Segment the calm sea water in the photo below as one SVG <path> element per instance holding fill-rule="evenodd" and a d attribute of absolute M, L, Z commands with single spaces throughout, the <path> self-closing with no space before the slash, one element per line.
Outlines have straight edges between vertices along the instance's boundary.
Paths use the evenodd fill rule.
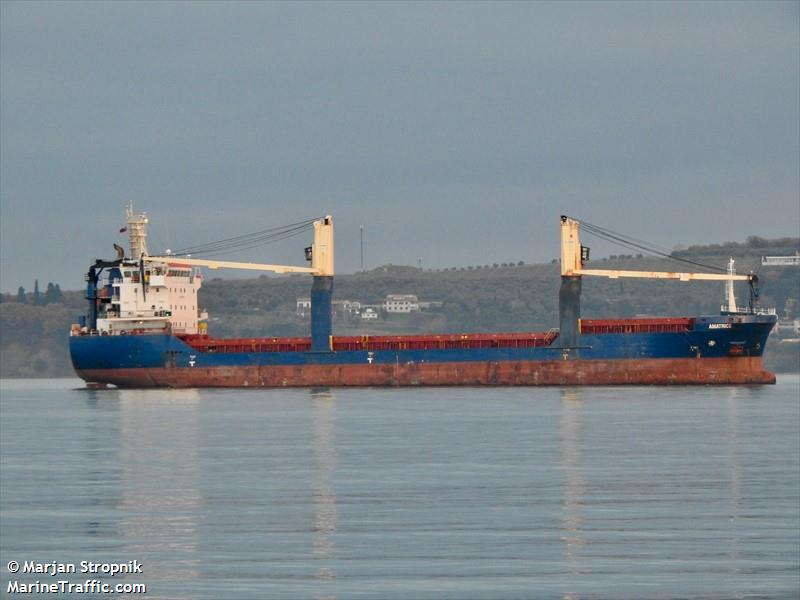
<path fill-rule="evenodd" d="M 800 589 L 800 378 L 783 375 L 776 386 L 757 387 L 278 390 L 88 391 L 76 380 L 3 381 L 0 390 L 0 582 L 5 596 L 9 581 L 84 581 L 88 576 L 10 575 L 7 562 L 109 563 L 139 560 L 144 572 L 120 577 L 90 576 L 107 583 L 145 583 L 143 599 L 550 598 L 796 598 Z"/>

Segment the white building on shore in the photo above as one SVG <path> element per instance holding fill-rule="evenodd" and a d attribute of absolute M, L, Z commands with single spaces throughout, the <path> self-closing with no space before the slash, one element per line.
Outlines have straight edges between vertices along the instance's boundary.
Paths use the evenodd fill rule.
<path fill-rule="evenodd" d="M 383 304 L 383 308 L 387 313 L 394 314 L 404 314 L 420 311 L 420 305 L 417 296 L 412 294 L 390 294 L 386 296 Z"/>

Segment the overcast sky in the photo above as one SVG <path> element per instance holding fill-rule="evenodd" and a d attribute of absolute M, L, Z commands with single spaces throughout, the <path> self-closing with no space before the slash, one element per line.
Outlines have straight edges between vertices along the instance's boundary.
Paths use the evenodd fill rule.
<path fill-rule="evenodd" d="M 359 224 L 366 228 L 366 267 L 390 263 L 437 267 L 551 259 L 558 255 L 558 218 L 563 212 L 664 246 L 800 234 L 800 4 L 794 2 L 452 3 L 59 3 L 3 1 L 0 5 L 0 287 L 7 292 L 52 280 L 65 289 L 80 289 L 90 259 L 112 256 L 129 199 L 152 217 L 151 251 L 183 247 L 332 213 L 336 223 L 338 272 L 351 272 L 359 268 Z M 303 238 L 225 258 L 302 265 Z"/>

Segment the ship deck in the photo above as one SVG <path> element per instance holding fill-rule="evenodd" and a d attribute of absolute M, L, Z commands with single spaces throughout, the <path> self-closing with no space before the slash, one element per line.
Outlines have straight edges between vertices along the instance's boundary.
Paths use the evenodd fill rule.
<path fill-rule="evenodd" d="M 503 348 L 526 348 L 551 346 L 558 337 L 557 329 L 544 332 L 532 332 L 441 334 L 385 336 L 376 335 L 350 336 L 332 336 L 331 350 L 336 351 L 365 351 Z M 181 335 L 180 339 L 197 351 L 207 353 L 273 352 L 309 352 L 311 348 L 311 337 L 274 337 L 217 339 L 206 335 Z M 629 319 L 594 319 L 581 321 L 581 332 L 591 334 L 648 333 L 688 332 L 693 328 L 694 318 L 634 318 Z"/>

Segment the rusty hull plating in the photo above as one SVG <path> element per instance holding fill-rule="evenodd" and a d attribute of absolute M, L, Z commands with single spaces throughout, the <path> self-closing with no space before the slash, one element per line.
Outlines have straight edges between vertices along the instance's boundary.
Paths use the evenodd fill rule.
<path fill-rule="evenodd" d="M 212 367 L 191 369 L 162 368 L 93 370 L 79 371 L 79 376 L 88 381 L 102 381 L 121 387 L 328 387 L 353 386 L 490 386 L 626 385 L 775 384 L 775 375 L 765 370 L 760 357 L 727 357 L 721 358 L 645 359 L 518 362 L 403 363 L 372 365 L 333 365 Z"/>

